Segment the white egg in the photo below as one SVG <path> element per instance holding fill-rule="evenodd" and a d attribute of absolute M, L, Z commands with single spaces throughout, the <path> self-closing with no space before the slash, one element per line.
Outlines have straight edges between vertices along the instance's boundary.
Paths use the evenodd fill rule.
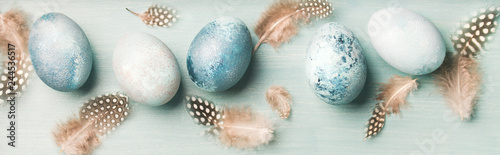
<path fill-rule="evenodd" d="M 179 68 L 175 56 L 167 46 L 159 39 L 151 35 L 144 33 L 131 33 L 123 37 L 116 46 L 113 56 L 113 69 L 116 77 L 121 87 L 130 98 L 135 101 L 141 103 L 154 106 L 163 105 L 172 99 L 175 95 L 179 87 L 181 79 Z"/>
<path fill-rule="evenodd" d="M 381 57 L 389 64 L 393 67 L 401 71 L 409 74 L 418 75 L 427 74 L 432 72 L 438 68 L 442 63 L 445 57 L 446 47 L 443 39 L 439 31 L 436 26 L 424 17 L 412 11 L 406 9 L 390 7 L 390 8 L 381 9 L 372 15 L 368 23 L 368 32 L 373 46 Z"/>

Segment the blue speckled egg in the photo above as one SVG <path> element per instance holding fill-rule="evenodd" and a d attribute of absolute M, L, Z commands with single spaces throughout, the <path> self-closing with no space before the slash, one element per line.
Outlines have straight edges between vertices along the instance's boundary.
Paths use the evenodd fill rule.
<path fill-rule="evenodd" d="M 309 84 L 320 99 L 329 104 L 338 105 L 347 104 L 354 100 L 360 93 L 364 85 L 367 75 L 367 68 L 365 58 L 362 53 L 363 49 L 355 36 L 349 29 L 342 25 L 337 23 L 332 22 L 324 25 L 314 34 L 307 49 L 306 58 L 306 74 Z"/>
<path fill-rule="evenodd" d="M 198 87 L 206 91 L 212 92 L 221 91 L 228 89 L 237 83 L 242 78 L 248 67 L 251 59 L 252 47 L 252 42 L 249 30 L 245 24 L 239 19 L 232 17 L 221 17 L 207 24 L 196 36 L 190 45 L 187 57 L 187 67 L 190 78 Z"/>
<path fill-rule="evenodd" d="M 144 33 L 132 33 L 126 35 L 120 40 L 115 48 L 113 55 L 113 67 L 114 73 L 121 87 L 130 98 L 135 101 L 141 103 L 154 106 L 157 106 L 165 104 L 173 98 L 177 92 L 180 85 L 181 77 L 177 61 L 174 55 L 168 47 L 159 39 L 151 35 Z"/>
<path fill-rule="evenodd" d="M 400 71 L 410 74 L 417 75 L 427 74 L 432 72 L 440 66 L 445 58 L 446 48 L 444 41 L 439 31 L 436 26 L 424 17 L 412 11 L 401 8 L 396 8 L 392 7 L 379 10 L 372 15 L 368 23 L 369 36 L 373 46 L 381 57 L 389 64 Z"/>
<path fill-rule="evenodd" d="M 29 47 L 30 57 L 36 73 L 45 84 L 54 89 L 60 91 L 72 91 L 81 87 L 87 80 L 91 71 L 93 60 L 91 48 L 88 40 L 82 29 L 71 19 L 65 15 L 60 13 L 48 13 L 39 18 L 34 24 L 31 30 L 29 38 Z"/>

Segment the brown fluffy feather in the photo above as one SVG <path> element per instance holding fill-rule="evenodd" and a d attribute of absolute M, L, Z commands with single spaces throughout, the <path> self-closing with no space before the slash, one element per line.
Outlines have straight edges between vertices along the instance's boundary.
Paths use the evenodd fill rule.
<path fill-rule="evenodd" d="M 28 83 L 28 78 L 30 74 L 33 69 L 29 56 L 28 45 L 28 41 L 30 29 L 29 28 L 29 23 L 27 20 L 27 15 L 23 11 L 16 9 L 12 9 L 0 15 L 0 49 L 1 55 L 6 56 L 13 56 L 7 53 L 14 51 L 15 59 L 15 66 L 9 66 L 7 57 L 1 61 L 3 64 L 3 69 L 1 73 L 1 77 L 13 77 L 13 79 L 1 79 L 2 87 L 0 87 L 0 103 L 5 101 L 11 95 L 8 93 L 16 93 L 16 96 L 19 97 L 22 90 L 24 90 Z M 7 71 L 8 67 L 15 67 L 15 75 L 8 72 L 13 70 L 8 70 Z M 15 85 L 9 85 L 10 81 L 15 82 Z"/>
<path fill-rule="evenodd" d="M 288 91 L 281 86 L 271 86 L 266 93 L 266 99 L 268 103 L 272 108 L 273 110 L 277 111 L 282 119 L 285 119 L 289 117 L 291 109 L 292 98 Z"/>
<path fill-rule="evenodd" d="M 325 0 L 306 0 L 302 1 L 284 0 L 280 0 L 272 5 L 267 11 L 262 14 L 255 28 L 255 33 L 258 35 L 259 39 L 258 43 L 255 46 L 253 52 L 254 53 L 262 43 L 268 43 L 275 48 L 279 47 L 282 43 L 287 42 L 294 36 L 297 34 L 298 28 L 298 23 L 301 21 L 305 23 L 309 22 L 311 17 L 322 18 L 329 16 L 332 12 L 333 8 L 332 8 L 330 3 Z M 308 5 L 312 4 L 312 6 Z"/>
<path fill-rule="evenodd" d="M 7 51 L 7 43 L 13 44 L 22 51 L 21 55 L 22 54 L 27 56 L 29 53 L 28 48 L 28 41 L 30 29 L 29 26 L 29 22 L 26 20 L 27 16 L 23 11 L 16 9 L 11 9 L 0 16 L 0 45 L 1 49 Z"/>
<path fill-rule="evenodd" d="M 441 87 L 442 93 L 447 99 L 447 101 L 454 112 L 464 120 L 470 119 L 472 113 L 477 101 L 477 96 L 480 89 L 481 82 L 481 78 L 476 61 L 470 57 L 462 56 L 458 54 L 448 54 L 446 61 L 442 65 L 434 76 L 436 80 L 437 85 Z"/>
<path fill-rule="evenodd" d="M 382 84 L 378 90 L 382 92 L 381 93 L 377 95 L 376 99 L 379 101 L 383 101 L 383 105 L 386 112 L 389 114 L 393 113 L 394 114 L 400 114 L 400 109 L 406 107 L 407 102 L 406 99 L 408 95 L 411 91 L 416 90 L 418 87 L 418 83 L 415 81 L 418 79 L 411 79 L 411 77 L 403 77 L 396 75 L 390 79 L 388 83 L 386 83 Z"/>
<path fill-rule="evenodd" d="M 97 134 L 92 128 L 84 127 L 84 125 L 91 125 L 83 122 L 79 119 L 72 118 L 67 122 L 56 127 L 60 130 L 55 130 L 53 134 L 56 138 L 56 144 L 59 146 L 65 146 L 60 149 L 63 150 L 68 154 L 77 155 L 91 154 L 90 153 L 100 142 Z M 68 141 L 72 141 L 69 144 Z"/>
<path fill-rule="evenodd" d="M 369 119 L 367 127 L 365 136 L 365 140 L 369 138 L 378 134 L 384 126 L 385 120 L 387 114 L 400 114 L 400 109 L 407 106 L 406 98 L 410 92 L 417 89 L 418 87 L 417 79 L 413 79 L 410 77 L 403 77 L 395 75 L 388 82 L 381 85 L 378 90 L 382 92 L 377 95 L 376 100 L 381 102 L 377 103 L 372 113 L 372 117 Z"/>
<path fill-rule="evenodd" d="M 224 110 L 224 116 L 223 123 L 219 124 L 218 126 L 220 134 L 219 139 L 221 143 L 227 146 L 234 147 L 241 149 L 246 149 L 253 148 L 257 147 L 261 145 L 268 144 L 273 138 L 273 124 L 271 120 L 264 116 L 255 114 L 250 108 L 238 108 L 234 107 L 232 108 L 228 108 Z"/>
<path fill-rule="evenodd" d="M 288 42 L 293 36 L 297 34 L 298 28 L 296 22 L 302 14 L 301 14 L 296 11 L 298 7 L 299 2 L 287 1 L 279 1 L 271 6 L 267 11 L 262 14 L 257 25 L 255 29 L 255 33 L 260 37 L 259 41 L 254 48 L 254 52 L 257 50 L 261 43 L 265 42 L 276 48 L 283 42 Z"/>

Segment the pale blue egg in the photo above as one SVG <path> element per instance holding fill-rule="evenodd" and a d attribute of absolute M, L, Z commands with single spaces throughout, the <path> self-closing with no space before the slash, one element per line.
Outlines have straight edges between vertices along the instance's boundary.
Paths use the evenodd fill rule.
<path fill-rule="evenodd" d="M 366 80 L 367 74 L 367 68 L 362 48 L 358 40 L 350 30 L 344 26 L 340 24 L 332 22 L 333 23 L 328 23 L 319 28 L 312 38 L 307 49 L 306 58 L 306 74 L 309 84 L 320 99 L 329 104 L 338 105 L 347 104 L 353 101 L 359 94 L 362 90 Z"/>
<path fill-rule="evenodd" d="M 143 33 L 131 33 L 126 35 L 119 41 L 114 50 L 113 57 L 113 70 L 118 82 L 127 95 L 134 101 L 145 104 L 155 106 L 163 105 L 172 99 L 177 92 L 180 85 L 181 77 L 177 61 L 174 55 L 168 47 L 159 39 L 149 34 Z"/>
<path fill-rule="evenodd" d="M 232 17 L 221 17 L 207 24 L 196 36 L 190 45 L 187 57 L 187 67 L 190 78 L 194 82 L 196 86 L 206 91 L 213 92 L 226 90 L 233 86 L 242 78 L 248 67 L 251 59 L 252 47 L 252 42 L 249 30 L 245 24 L 239 19 Z"/>
<path fill-rule="evenodd" d="M 72 91 L 81 87 L 87 80 L 91 71 L 93 61 L 91 48 L 88 40 L 83 30 L 71 19 L 65 15 L 60 13 L 48 13 L 39 18 L 33 25 L 29 38 L 29 45 L 30 57 L 36 73 L 45 84 L 54 89 L 60 91 Z"/>
<path fill-rule="evenodd" d="M 390 7 L 390 8 L 381 9 L 372 15 L 368 23 L 369 36 L 373 46 L 381 57 L 389 64 L 400 71 L 410 74 L 417 75 L 421 75 L 430 73 L 437 69 L 442 63 L 445 57 L 446 49 L 442 36 L 436 26 L 424 17 L 412 11 L 406 9 Z"/>

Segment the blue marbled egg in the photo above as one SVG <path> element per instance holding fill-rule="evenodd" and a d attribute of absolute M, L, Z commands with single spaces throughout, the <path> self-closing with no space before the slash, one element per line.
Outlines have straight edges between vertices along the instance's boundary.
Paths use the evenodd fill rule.
<path fill-rule="evenodd" d="M 324 25 L 314 34 L 307 49 L 306 58 L 306 75 L 310 85 L 318 97 L 325 102 L 330 104 L 337 105 L 347 104 L 354 100 L 359 94 L 363 88 L 367 75 L 367 68 L 362 48 L 356 37 L 354 35 L 348 28 L 340 24 L 332 22 Z"/>
<path fill-rule="evenodd" d="M 81 87 L 87 80 L 91 71 L 93 61 L 91 48 L 88 40 L 82 29 L 71 19 L 65 15 L 60 13 L 48 13 L 39 18 L 34 24 L 31 30 L 29 38 L 29 45 L 30 57 L 36 73 L 45 84 L 54 89 L 60 91 L 72 91 Z"/>
<path fill-rule="evenodd" d="M 180 85 L 181 77 L 177 61 L 174 55 L 168 47 L 159 39 L 149 34 L 143 33 L 131 33 L 124 36 L 118 43 L 115 48 L 113 55 L 113 71 L 121 87 L 130 98 L 137 102 L 153 106 L 159 106 L 165 104 L 173 98 L 177 92 Z"/>
<path fill-rule="evenodd" d="M 412 11 L 406 9 L 390 7 L 375 12 L 370 18 L 368 25 L 369 35 L 373 46 L 381 57 L 389 64 L 400 71 L 410 74 L 417 75 L 421 75 L 430 73 L 436 70 L 441 65 L 445 58 L 446 48 L 445 44 L 440 32 L 435 25 L 424 17 Z"/>
<path fill-rule="evenodd" d="M 242 78 L 248 67 L 251 59 L 252 47 L 252 42 L 249 30 L 245 24 L 239 19 L 232 17 L 221 17 L 207 24 L 196 36 L 190 45 L 187 57 L 187 67 L 190 78 L 194 82 L 196 86 L 206 91 L 213 92 L 226 90 L 233 86 Z"/>

